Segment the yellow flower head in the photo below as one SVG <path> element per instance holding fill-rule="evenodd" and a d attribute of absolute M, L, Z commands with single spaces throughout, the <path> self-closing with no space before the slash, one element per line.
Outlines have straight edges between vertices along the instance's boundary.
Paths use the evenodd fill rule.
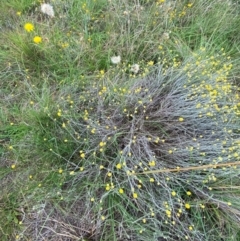
<path fill-rule="evenodd" d="M 24 29 L 28 32 L 30 32 L 34 30 L 34 25 L 30 23 L 26 23 L 24 26 Z"/>
<path fill-rule="evenodd" d="M 110 185 L 107 183 L 105 188 L 107 192 L 108 191 L 110 190 Z"/>
<path fill-rule="evenodd" d="M 105 146 L 105 142 L 100 142 L 99 145 L 101 147 Z"/>
<path fill-rule="evenodd" d="M 121 169 L 122 166 L 121 163 L 118 163 L 116 166 L 117 169 Z"/>
<path fill-rule="evenodd" d="M 149 162 L 149 166 L 153 167 L 153 166 L 157 165 L 156 164 L 154 160 Z"/>
<path fill-rule="evenodd" d="M 119 190 L 120 195 L 121 194 L 125 193 L 124 192 L 124 191 L 121 187 Z"/>
<path fill-rule="evenodd" d="M 166 212 L 167 216 L 171 216 L 171 211 L 170 210 L 166 210 Z"/>
<path fill-rule="evenodd" d="M 172 196 L 176 196 L 176 192 L 174 191 L 171 192 Z"/>
<path fill-rule="evenodd" d="M 133 193 L 133 197 L 134 199 L 138 198 L 138 197 L 137 193 Z"/>
<path fill-rule="evenodd" d="M 155 181 L 154 178 L 149 178 L 151 179 L 148 181 L 153 182 Z"/>
<path fill-rule="evenodd" d="M 153 66 L 154 64 L 154 62 L 152 61 L 150 61 L 146 64 L 149 66 Z"/>
<path fill-rule="evenodd" d="M 186 203 L 185 206 L 186 209 L 190 209 L 191 207 L 189 203 Z"/>
<path fill-rule="evenodd" d="M 40 36 L 36 36 L 33 38 L 33 42 L 37 44 L 41 43 L 42 42 L 42 38 Z"/>

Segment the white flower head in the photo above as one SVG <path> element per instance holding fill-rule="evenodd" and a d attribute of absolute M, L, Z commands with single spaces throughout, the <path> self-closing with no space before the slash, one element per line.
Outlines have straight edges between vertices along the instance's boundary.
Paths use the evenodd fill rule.
<path fill-rule="evenodd" d="M 112 58 L 111 56 L 111 62 L 114 64 L 118 64 L 119 62 L 120 64 L 121 58 L 120 56 L 113 56 Z"/>
<path fill-rule="evenodd" d="M 51 17 L 54 17 L 54 12 L 53 8 L 50 4 L 44 3 L 45 4 L 41 4 L 41 9 L 42 13 L 43 13 Z"/>
<path fill-rule="evenodd" d="M 168 32 L 164 32 L 162 36 L 162 37 L 164 40 L 168 40 L 170 37 Z"/>
<path fill-rule="evenodd" d="M 134 73 L 135 74 L 137 74 L 139 72 L 140 68 L 141 67 L 137 64 L 133 64 L 131 67 L 130 71 Z"/>

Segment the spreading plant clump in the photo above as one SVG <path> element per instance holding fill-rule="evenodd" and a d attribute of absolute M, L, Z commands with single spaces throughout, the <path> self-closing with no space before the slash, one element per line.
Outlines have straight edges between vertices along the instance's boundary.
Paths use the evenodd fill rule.
<path fill-rule="evenodd" d="M 53 121 L 59 122 L 59 128 L 72 136 L 66 142 L 75 142 L 76 147 L 67 160 L 67 169 L 72 171 L 64 175 L 68 176 L 67 187 L 74 185 L 85 186 L 78 195 L 85 198 L 85 213 L 92 213 L 96 222 L 96 236 L 106 240 L 108 236 L 102 230 L 114 227 L 117 240 L 126 240 L 133 232 L 137 240 L 149 239 L 178 240 L 193 239 L 204 241 L 206 228 L 211 220 L 219 217 L 209 215 L 210 210 L 215 207 L 221 213 L 231 219 L 238 220 L 238 216 L 231 204 L 238 201 L 231 195 L 222 197 L 217 191 L 219 186 L 226 185 L 226 179 L 233 183 L 239 172 L 235 164 L 240 142 L 237 118 L 239 111 L 237 87 L 231 84 L 227 79 L 228 72 L 231 68 L 231 63 L 226 63 L 222 66 L 214 56 L 199 61 L 197 69 L 193 59 L 199 59 L 200 54 L 204 54 L 205 48 L 198 54 L 187 62 L 180 68 L 164 70 L 159 66 L 153 69 L 150 74 L 143 78 L 126 79 L 117 77 L 103 80 L 87 87 L 80 93 L 76 90 L 72 90 L 71 96 L 62 94 L 62 107 L 57 112 L 62 114 L 55 121 L 52 115 Z M 208 234 L 214 239 L 220 227 L 209 227 Z M 194 218 L 196 215 L 202 217 L 201 221 Z M 194 167 L 201 167 L 199 171 L 194 171 Z M 223 167 L 220 165 L 231 163 Z M 231 169 L 231 176 L 229 180 L 229 173 Z M 208 168 L 203 167 L 208 164 Z"/>
<path fill-rule="evenodd" d="M 2 106 L 0 118 L 0 180 L 1 184 L 0 215 L 0 236 L 4 240 L 65 240 L 105 241 L 148 240 L 152 241 L 197 240 L 223 240 L 234 241 L 240 238 L 239 222 L 240 218 L 239 201 L 239 175 L 240 135 L 239 130 L 240 102 L 238 76 L 239 53 L 237 43 L 239 35 L 235 28 L 238 24 L 238 5 L 229 1 L 224 3 L 220 0 L 208 1 L 124 1 L 120 4 L 116 1 L 58 1 L 41 3 L 25 0 L 20 3 L 12 0 L 1 10 L 4 18 L 10 20 L 1 24 L 4 40 L 0 49 L 1 73 L 0 93 Z M 12 14 L 7 17 L 7 10 Z"/>

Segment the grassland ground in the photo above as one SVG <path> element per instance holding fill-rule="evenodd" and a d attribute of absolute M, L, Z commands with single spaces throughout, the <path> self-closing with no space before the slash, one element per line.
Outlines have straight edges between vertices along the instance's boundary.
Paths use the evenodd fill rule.
<path fill-rule="evenodd" d="M 181 1 L 161 0 L 108 0 L 54 0 L 47 2 L 28 0 L 10 0 L 0 2 L 0 79 L 0 240 L 5 241 L 49 240 L 54 241 L 124 241 L 128 240 L 171 241 L 181 240 L 204 241 L 240 241 L 240 178 L 240 144 L 239 45 L 240 1 L 204 0 Z"/>

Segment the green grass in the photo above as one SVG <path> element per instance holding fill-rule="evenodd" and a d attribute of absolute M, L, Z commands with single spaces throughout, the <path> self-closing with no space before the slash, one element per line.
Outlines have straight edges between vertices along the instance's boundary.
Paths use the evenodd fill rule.
<path fill-rule="evenodd" d="M 211 0 L 185 1 L 150 0 L 146 1 L 110 1 L 56 0 L 51 2 L 55 13 L 54 19 L 42 13 L 40 1 L 26 0 L 11 0 L 0 4 L 0 76 L 1 80 L 0 87 L 0 234 L 1 240 L 67 240 L 89 241 L 96 240 L 108 241 L 145 240 L 175 240 L 230 241 L 240 240 L 240 215 L 239 202 L 240 194 L 239 171 L 240 122 L 239 71 L 240 54 L 238 45 L 240 38 L 238 29 L 240 6 L 238 1 Z M 33 24 L 34 30 L 28 32 L 23 28 L 27 22 Z M 121 61 L 117 65 L 111 62 L 112 56 L 121 56 Z M 33 43 L 36 36 L 41 37 L 41 43 Z M 140 66 L 138 71 L 132 72 L 133 64 Z"/>

